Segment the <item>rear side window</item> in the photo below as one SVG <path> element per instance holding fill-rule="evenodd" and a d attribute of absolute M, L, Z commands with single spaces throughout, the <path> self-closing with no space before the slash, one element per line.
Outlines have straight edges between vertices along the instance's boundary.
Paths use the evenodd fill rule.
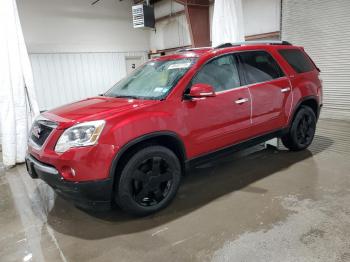
<path fill-rule="evenodd" d="M 298 73 L 302 73 L 311 71 L 315 68 L 314 67 L 312 63 L 301 50 L 295 49 L 282 49 L 284 50 L 279 50 L 279 52 L 282 56 L 294 70 Z"/>
<path fill-rule="evenodd" d="M 243 67 L 247 84 L 251 84 L 268 81 L 284 76 L 283 72 L 277 63 L 272 56 L 268 53 L 264 51 L 252 51 L 250 52 L 245 52 L 239 54 L 241 62 L 243 65 Z"/>

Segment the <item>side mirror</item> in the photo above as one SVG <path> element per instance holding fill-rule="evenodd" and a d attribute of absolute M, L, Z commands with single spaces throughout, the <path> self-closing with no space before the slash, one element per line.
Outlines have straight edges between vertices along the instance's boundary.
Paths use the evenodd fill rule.
<path fill-rule="evenodd" d="M 202 83 L 198 83 L 196 84 L 195 84 L 191 87 L 190 92 L 188 96 L 191 98 L 200 98 L 211 97 L 215 97 L 216 95 L 214 89 L 211 85 Z"/>

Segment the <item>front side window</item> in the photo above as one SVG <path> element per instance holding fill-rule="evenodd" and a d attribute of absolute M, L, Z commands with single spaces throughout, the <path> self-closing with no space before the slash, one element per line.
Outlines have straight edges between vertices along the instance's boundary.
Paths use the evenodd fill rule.
<path fill-rule="evenodd" d="M 302 73 L 311 71 L 315 68 L 314 67 L 311 61 L 307 58 L 305 54 L 303 54 L 301 50 L 295 49 L 282 49 L 284 50 L 279 50 L 279 52 L 292 68 L 298 73 Z"/>
<path fill-rule="evenodd" d="M 214 90 L 217 92 L 228 90 L 237 87 L 241 85 L 238 71 L 236 57 L 232 55 L 225 55 L 225 56 L 217 58 L 209 62 L 202 67 L 196 76 L 192 79 L 192 85 L 198 83 L 204 83 L 213 86 Z"/>
<path fill-rule="evenodd" d="M 245 76 L 247 84 L 251 84 L 268 81 L 284 76 L 284 74 L 279 66 L 272 56 L 268 53 L 264 51 L 253 51 L 249 52 L 240 53 L 239 55 L 244 68 Z"/>
<path fill-rule="evenodd" d="M 185 59 L 167 60 L 151 61 L 145 64 L 130 75 L 120 81 L 104 94 L 104 96 L 142 99 L 163 99 L 182 77 L 191 67 L 195 62 L 197 58 L 183 58 Z"/>

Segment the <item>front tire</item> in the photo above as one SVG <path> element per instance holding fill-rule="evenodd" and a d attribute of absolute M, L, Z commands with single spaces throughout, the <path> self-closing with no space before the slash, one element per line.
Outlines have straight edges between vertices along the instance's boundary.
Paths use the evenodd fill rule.
<path fill-rule="evenodd" d="M 175 196 L 179 187 L 181 179 L 181 167 L 180 162 L 176 155 L 172 151 L 165 147 L 161 146 L 149 146 L 139 151 L 130 158 L 123 169 L 116 187 L 115 199 L 117 204 L 125 211 L 130 214 L 140 216 L 148 215 L 156 212 L 168 206 Z"/>
<path fill-rule="evenodd" d="M 306 149 L 312 142 L 313 140 L 316 128 L 316 124 L 317 120 L 314 111 L 310 107 L 306 106 L 301 106 L 296 114 L 289 130 L 287 134 L 282 137 L 281 139 L 285 147 L 286 147 L 292 151 L 298 151 Z"/>

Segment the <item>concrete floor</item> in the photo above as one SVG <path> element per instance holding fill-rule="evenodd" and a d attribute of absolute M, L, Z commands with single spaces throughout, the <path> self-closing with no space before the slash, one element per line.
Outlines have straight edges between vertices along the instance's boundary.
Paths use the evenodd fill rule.
<path fill-rule="evenodd" d="M 117 210 L 104 213 L 87 213 L 76 208 L 69 203 L 54 195 L 51 189 L 42 182 L 30 179 L 22 164 L 8 171 L 0 170 L 0 261 L 7 261 L 270 261 L 350 261 L 350 123 L 330 120 L 320 120 L 316 138 L 309 150 L 295 153 L 284 150 L 265 149 L 258 147 L 244 151 L 214 163 L 196 169 L 185 178 L 175 201 L 165 210 L 153 216 L 140 219 L 130 217 Z"/>

